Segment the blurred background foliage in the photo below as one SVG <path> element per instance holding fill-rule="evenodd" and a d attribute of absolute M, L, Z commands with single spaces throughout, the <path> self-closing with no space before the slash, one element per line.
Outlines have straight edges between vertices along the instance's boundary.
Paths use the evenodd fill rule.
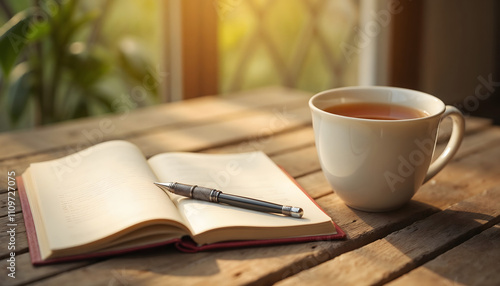
<path fill-rule="evenodd" d="M 0 131 L 26 128 L 76 118 L 123 111 L 160 102 L 159 90 L 162 80 L 168 75 L 160 66 L 164 44 L 163 18 L 166 14 L 161 0 L 0 0 Z M 348 61 L 341 51 L 341 44 L 352 42 L 359 19 L 359 0 L 205 0 L 213 2 L 213 8 L 218 16 L 217 28 L 218 62 L 218 94 L 230 94 L 236 91 L 272 85 L 279 85 L 315 92 L 339 86 L 357 84 L 358 55 Z"/>
<path fill-rule="evenodd" d="M 112 112 L 120 112 L 158 102 L 158 96 L 160 83 L 158 79 L 161 43 L 158 26 L 159 17 L 158 0 L 117 1 L 111 0 L 0 0 L 0 23 L 4 23 L 0 29 L 0 131 L 24 128 L 76 118 Z"/>

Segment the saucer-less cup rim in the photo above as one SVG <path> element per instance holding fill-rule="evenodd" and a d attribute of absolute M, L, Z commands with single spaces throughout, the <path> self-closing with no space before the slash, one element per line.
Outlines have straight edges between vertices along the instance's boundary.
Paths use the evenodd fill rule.
<path fill-rule="evenodd" d="M 427 119 L 440 116 L 446 111 L 446 105 L 439 99 L 429 94 L 419 91 L 408 89 L 395 87 L 375 86 L 357 86 L 355 87 L 345 87 L 326 90 L 318 93 L 311 97 L 309 101 L 309 105 L 311 109 L 324 115 L 344 118 L 348 118 L 352 120 L 376 122 L 392 123 L 398 123 L 406 121 L 414 121 Z M 405 106 L 423 111 L 426 115 L 422 117 L 414 118 L 389 120 L 377 119 L 370 119 L 345 116 L 324 111 L 323 109 L 330 106 L 357 102 L 367 102 L 392 104 Z M 359 94 L 364 91 L 371 94 L 375 91 L 384 92 L 384 91 L 392 93 L 384 95 L 387 97 L 392 97 L 391 100 L 381 100 L 380 98 L 383 94 L 379 96 L 375 97 Z M 421 103 L 418 106 L 406 104 L 406 101 L 417 99 L 413 102 Z M 355 102 L 352 97 L 354 91 L 357 94 L 353 96 L 360 100 Z M 401 100 L 404 96 L 405 103 Z M 351 98 L 346 98 L 347 95 Z"/>

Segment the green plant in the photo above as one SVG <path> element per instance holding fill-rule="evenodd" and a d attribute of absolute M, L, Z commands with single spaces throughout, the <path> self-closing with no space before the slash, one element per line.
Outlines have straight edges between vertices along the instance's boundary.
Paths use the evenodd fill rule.
<path fill-rule="evenodd" d="M 0 65 L 2 73 L 0 80 L 0 98 L 5 114 L 0 129 L 11 129 L 56 122 L 69 119 L 117 111 L 114 101 L 117 95 L 125 89 L 142 84 L 144 78 L 151 77 L 152 70 L 145 54 L 141 49 L 128 47 L 140 44 L 129 38 L 124 43 L 112 46 L 100 37 L 99 32 L 108 12 L 113 4 L 112 0 L 104 1 L 102 6 L 97 9 L 86 9 L 76 0 L 51 0 L 41 1 L 35 0 L 33 6 L 16 14 L 0 28 Z M 157 87 L 148 89 L 148 99 L 141 98 L 141 102 L 136 102 L 132 105 L 148 104 L 157 98 Z"/>

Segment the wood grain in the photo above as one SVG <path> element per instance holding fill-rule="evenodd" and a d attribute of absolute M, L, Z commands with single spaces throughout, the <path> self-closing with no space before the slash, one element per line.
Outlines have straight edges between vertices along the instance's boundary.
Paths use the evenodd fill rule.
<path fill-rule="evenodd" d="M 121 271 L 121 276 L 134 283 L 151 283 L 162 277 L 171 283 L 203 283 L 207 282 L 224 284 L 271 283 L 320 264 L 348 251 L 377 240 L 414 222 L 439 212 L 439 208 L 430 205 L 435 202 L 430 195 L 428 202 L 422 202 L 414 201 L 405 207 L 397 211 L 386 213 L 365 213 L 348 208 L 334 193 L 320 198 L 317 201 L 327 212 L 349 235 L 349 239 L 345 241 L 323 242 L 284 246 L 224 251 L 211 254 L 208 262 L 205 258 L 207 254 L 195 254 L 200 260 L 194 270 L 190 260 L 181 259 L 182 254 L 168 252 L 157 252 L 145 256 L 152 261 L 148 269 L 139 258 L 133 268 L 131 260 L 128 256 L 111 259 L 96 265 L 90 266 L 60 275 L 52 279 L 47 280 L 46 285 L 53 283 L 67 283 L 74 276 L 78 277 L 80 272 L 97 271 L 101 268 L 109 268 L 117 270 L 122 259 L 126 259 L 128 267 L 135 271 Z M 180 274 L 185 272 L 212 269 L 215 260 L 217 265 L 225 265 L 216 272 L 207 277 L 190 276 L 186 277 Z M 445 193 L 450 193 L 452 189 L 446 186 L 438 189 L 421 190 L 446 197 Z M 477 187 L 481 182 L 474 182 L 467 185 L 467 193 L 471 196 L 482 191 Z M 462 164 L 469 165 L 475 162 L 476 166 L 472 165 L 472 168 L 480 166 L 483 162 L 478 162 L 472 155 L 470 163 L 466 158 L 454 164 Z M 107 283 L 111 277 L 105 272 L 100 276 L 93 277 L 96 283 Z M 483 150 L 483 158 L 491 157 L 491 152 L 499 152 L 500 148 Z M 176 266 L 163 265 L 159 274 L 154 265 L 169 261 Z M 449 205 L 462 198 L 448 197 Z M 142 274 L 140 279 L 133 273 L 139 269 Z M 441 207 L 445 202 L 441 200 L 436 203 Z M 324 192 L 329 192 L 329 187 L 325 186 Z M 310 185 L 305 185 L 305 190 L 309 189 Z M 294 157 L 293 151 L 288 156 Z M 133 257 L 142 257 L 138 254 Z M 266 265 L 264 270 L 261 265 Z M 247 269 L 243 273 L 242 268 Z"/>
<path fill-rule="evenodd" d="M 429 282 L 446 283 L 453 281 L 459 283 L 499 281 L 490 266 L 478 272 L 488 274 L 482 281 L 460 276 L 467 264 L 462 260 L 475 251 L 481 251 L 482 243 L 498 236 L 498 213 L 500 174 L 500 128 L 491 126 L 489 120 L 467 117 L 466 136 L 456 157 L 434 178 L 422 187 L 411 202 L 399 210 L 385 213 L 366 213 L 349 208 L 337 197 L 323 175 L 317 157 L 307 104 L 310 94 L 281 88 L 271 88 L 256 91 L 247 91 L 230 98 L 208 97 L 111 116 L 74 121 L 30 131 L 0 134 L 0 144 L 6 144 L 0 154 L 0 173 L 15 170 L 19 176 L 31 162 L 49 160 L 73 153 L 85 137 L 82 132 L 94 130 L 107 118 L 114 124 L 115 130 L 102 136 L 102 140 L 125 139 L 137 144 L 147 156 L 170 151 L 189 151 L 213 153 L 228 153 L 261 150 L 270 155 L 271 159 L 288 171 L 348 235 L 348 239 L 341 241 L 322 241 L 299 244 L 217 251 L 192 254 L 179 253 L 171 247 L 166 247 L 99 260 L 34 267 L 30 263 L 22 217 L 16 202 L 17 241 L 18 279 L 2 280 L 2 285 L 19 285 L 27 283 L 38 285 L 137 285 L 208 285 L 236 285 L 245 284 L 256 285 L 309 283 L 314 284 L 381 284 L 394 279 L 393 284 L 415 284 L 421 276 Z M 0 245 L 6 244 L 8 238 L 3 230 L 7 219 L 5 211 L 7 196 L 5 192 L 5 178 L 0 177 Z M 442 127 L 436 153 L 443 147 L 448 133 L 446 123 Z M 9 253 L 6 248 L 0 248 L 0 258 L 8 257 Z M 445 262 L 452 266 L 446 269 L 438 266 Z M 0 274 L 5 278 L 7 269 L 2 267 Z M 493 251 L 491 261 L 499 254 Z M 479 263 L 478 268 L 489 263 Z"/>
<path fill-rule="evenodd" d="M 12 251 L 7 247 L 10 240 L 10 234 L 6 231 L 11 229 L 11 226 L 8 226 L 8 224 L 14 224 L 15 241 L 13 245 L 16 249 L 12 249 L 18 254 L 24 253 L 28 251 L 28 246 L 25 226 L 24 225 L 24 221 L 21 213 L 15 214 L 15 222 L 10 222 L 7 216 L 0 218 L 0 224 L 5 231 L 0 232 L 0 245 L 4 246 L 0 252 L 0 259 L 7 258 Z"/>
<path fill-rule="evenodd" d="M 241 112 L 252 110 L 259 111 L 267 109 L 272 111 L 272 109 L 295 106 L 307 106 L 307 102 L 310 97 L 309 93 L 278 87 L 274 87 L 248 92 L 243 92 L 232 97 L 225 98 L 210 96 L 164 105 L 154 106 L 131 111 L 125 104 L 120 114 L 74 120 L 30 130 L 6 133 L 0 134 L 0 145 L 2 149 L 0 156 L 0 160 L 35 154 L 68 146 L 89 145 L 116 138 L 124 138 L 134 135 L 146 133 L 152 130 L 172 126 L 198 125 L 213 120 L 224 120 L 224 117 L 237 115 Z"/>
<path fill-rule="evenodd" d="M 33 281 L 53 276 L 65 271 L 68 271 L 77 268 L 79 268 L 92 263 L 96 261 L 83 261 L 52 265 L 48 265 L 43 267 L 36 267 L 31 264 L 30 259 L 28 253 L 23 254 L 16 254 L 16 271 L 15 278 L 7 277 L 7 274 L 11 272 L 5 267 L 0 268 L 0 275 L 2 279 L 0 284 L 5 286 L 12 285 L 25 285 Z M 87 275 L 84 279 L 89 283 L 91 276 Z"/>
<path fill-rule="evenodd" d="M 500 200 L 500 187 L 486 191 L 469 199 L 463 201 L 445 210 L 413 224 L 401 230 L 392 233 L 386 237 L 350 252 L 341 255 L 336 258 L 281 282 L 277 285 L 297 285 L 301 284 L 316 285 L 323 285 L 323 281 L 329 281 L 333 284 L 346 285 L 366 285 L 383 284 L 401 275 L 448 250 L 486 228 L 500 221 L 500 210 L 497 205 Z"/>
<path fill-rule="evenodd" d="M 179 253 L 170 248 L 142 253 L 122 256 L 68 272 L 47 280 L 41 281 L 39 285 L 53 285 L 59 283 L 67 284 L 71 281 L 72 285 L 85 285 L 85 281 L 77 278 L 84 277 L 88 273 L 93 273 L 92 282 L 98 285 L 108 283 L 114 279 L 113 273 L 119 272 L 122 279 L 132 284 L 148 284 L 165 283 L 176 285 L 195 284 L 234 285 L 251 283 L 260 284 L 268 284 L 281 279 L 289 275 L 325 261 L 354 247 L 354 242 L 360 238 L 373 240 L 378 237 L 373 237 L 383 229 L 385 234 L 389 233 L 396 225 L 400 227 L 409 223 L 400 221 L 410 218 L 421 217 L 425 208 L 418 204 L 413 204 L 409 207 L 404 209 L 392 216 L 384 215 L 387 219 L 380 225 L 373 227 L 365 224 L 365 227 L 377 229 L 366 235 L 366 228 L 361 227 L 343 226 L 350 234 L 350 240 L 342 241 L 321 241 L 312 243 L 232 250 L 191 254 Z M 337 216 L 345 218 L 351 222 L 359 217 L 343 203 L 332 194 L 319 200 L 318 203 L 325 209 L 335 210 Z"/>
<path fill-rule="evenodd" d="M 180 128 L 171 128 L 158 131 L 135 137 L 127 138 L 130 142 L 135 144 L 140 147 L 144 154 L 148 157 L 159 153 L 171 151 L 187 151 L 207 149 L 219 146 L 235 143 L 240 143 L 247 138 L 266 136 L 270 136 L 282 132 L 309 124 L 311 120 L 309 110 L 303 107 L 297 108 L 285 108 L 279 111 L 255 111 L 244 113 L 240 113 L 238 117 L 226 118 L 224 120 L 206 124 Z"/>
<path fill-rule="evenodd" d="M 304 93 L 291 94 L 291 99 L 285 104 L 275 105 L 279 103 L 272 100 L 265 105 L 258 105 L 263 94 L 257 92 L 257 96 L 248 98 L 244 97 L 226 101 L 219 99 L 202 98 L 189 101 L 184 105 L 173 106 L 168 112 L 173 114 L 178 118 L 185 112 L 183 123 L 176 122 L 161 128 L 157 126 L 141 133 L 133 131 L 142 125 L 136 126 L 135 118 L 126 118 L 127 123 L 121 129 L 117 127 L 111 132 L 107 133 L 86 125 L 82 127 L 78 122 L 73 122 L 75 126 L 71 134 L 67 134 L 65 129 L 60 130 L 49 127 L 42 129 L 43 137 L 57 138 L 58 144 L 52 144 L 41 140 L 37 146 L 25 148 L 20 144 L 12 144 L 21 138 L 12 138 L 0 135 L 0 143 L 2 138 L 11 143 L 6 145 L 6 151 L 1 153 L 5 155 L 3 161 L 0 154 L 0 172 L 15 171 L 19 176 L 28 167 L 30 163 L 44 161 L 70 155 L 94 144 L 113 139 L 125 139 L 137 145 L 147 157 L 160 153 L 172 151 L 195 151 L 203 149 L 208 149 L 237 142 L 243 144 L 248 141 L 255 142 L 254 138 L 261 141 L 266 137 L 310 124 L 311 118 L 306 103 L 308 98 Z M 211 119 L 197 116 L 201 111 L 195 108 L 201 108 L 209 103 Z M 5 192 L 7 177 L 0 177 L 0 192 Z M 151 111 L 152 115 L 163 111 L 161 106 Z M 194 116 L 187 112 L 195 102 Z M 98 119 L 88 120 L 93 124 L 99 124 Z M 281 93 L 277 92 L 273 98 L 281 98 Z M 9 152 L 15 154 L 14 158 L 8 158 Z M 11 136 L 23 136 L 22 132 Z M 158 114 L 156 121 L 162 121 Z M 43 146 L 54 146 L 47 149 Z M 213 109 L 221 111 L 214 113 Z M 245 108 L 239 106 L 244 103 Z M 23 156 L 18 155 L 24 152 Z"/>
<path fill-rule="evenodd" d="M 434 259 L 388 284 L 392 286 L 400 285 L 404 286 L 419 285 L 477 285 L 492 286 L 499 285 L 500 279 L 500 273 L 498 270 L 498 265 L 500 254 L 500 225 L 497 224 L 454 248 L 446 252 Z"/>

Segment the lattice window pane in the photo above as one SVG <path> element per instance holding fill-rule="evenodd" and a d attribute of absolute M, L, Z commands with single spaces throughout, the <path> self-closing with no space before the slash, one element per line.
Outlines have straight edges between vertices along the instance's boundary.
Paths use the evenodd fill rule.
<path fill-rule="evenodd" d="M 350 43 L 356 34 L 359 17 L 359 1 L 346 0 L 219 0 L 217 4 L 219 17 L 219 33 L 220 91 L 223 93 L 269 85 L 282 85 L 314 92 L 333 87 L 357 84 L 357 55 L 347 58 L 342 50 L 342 43 Z"/>

